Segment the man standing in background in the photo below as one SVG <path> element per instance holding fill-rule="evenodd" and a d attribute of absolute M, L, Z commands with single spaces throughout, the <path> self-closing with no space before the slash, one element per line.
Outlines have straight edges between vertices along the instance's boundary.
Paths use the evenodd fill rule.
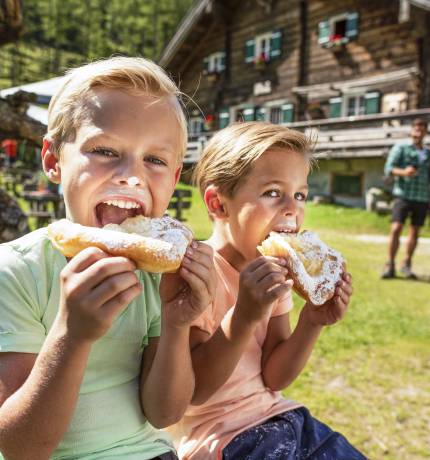
<path fill-rule="evenodd" d="M 388 260 L 384 267 L 381 277 L 385 279 L 394 278 L 396 274 L 395 269 L 395 259 L 399 246 L 400 236 L 406 219 L 410 215 L 411 219 L 406 248 L 406 256 L 399 270 L 407 279 L 417 279 L 416 275 L 411 270 L 412 259 L 418 240 L 419 232 L 425 221 L 430 198 L 429 184 L 430 168 L 430 149 L 424 145 L 424 138 L 427 133 L 427 122 L 422 119 L 415 119 L 412 123 L 410 135 L 412 140 L 395 144 L 389 154 L 384 169 L 385 175 L 394 177 L 393 194 L 395 199 L 392 214 L 392 223 L 389 237 Z"/>

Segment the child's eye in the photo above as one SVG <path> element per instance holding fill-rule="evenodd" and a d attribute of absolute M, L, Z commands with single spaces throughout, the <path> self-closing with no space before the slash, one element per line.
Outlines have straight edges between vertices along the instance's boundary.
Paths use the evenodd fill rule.
<path fill-rule="evenodd" d="M 307 195 L 306 194 L 301 192 L 296 192 L 294 196 L 296 200 L 301 201 L 306 201 L 307 197 Z"/>
<path fill-rule="evenodd" d="M 263 193 L 263 196 L 271 197 L 272 198 L 276 198 L 280 197 L 281 193 L 277 190 L 273 189 L 269 190 L 267 190 L 267 191 Z"/>
<path fill-rule="evenodd" d="M 166 162 L 163 160 L 157 157 L 151 156 L 149 156 L 145 158 L 145 161 L 156 165 L 160 165 L 161 166 L 166 165 Z"/>
<path fill-rule="evenodd" d="M 91 150 L 91 153 L 93 153 L 101 156 L 111 158 L 120 156 L 119 155 L 117 151 L 107 148 L 99 147 L 98 147 Z"/>

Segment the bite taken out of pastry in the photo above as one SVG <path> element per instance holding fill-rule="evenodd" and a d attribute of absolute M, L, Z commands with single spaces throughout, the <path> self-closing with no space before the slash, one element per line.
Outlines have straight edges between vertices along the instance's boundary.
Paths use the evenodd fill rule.
<path fill-rule="evenodd" d="M 298 234 L 271 232 L 268 238 L 264 240 L 257 249 L 265 256 L 282 257 L 287 260 L 290 275 L 294 282 L 294 291 L 308 302 L 316 306 L 322 305 L 334 296 L 336 285 L 340 280 L 345 267 L 345 261 L 341 254 L 328 246 L 320 239 L 316 233 L 309 231 L 304 231 Z"/>

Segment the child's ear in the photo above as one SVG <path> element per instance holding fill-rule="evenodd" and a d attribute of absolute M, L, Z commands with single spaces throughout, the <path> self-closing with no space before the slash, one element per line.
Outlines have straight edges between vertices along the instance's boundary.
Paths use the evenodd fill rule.
<path fill-rule="evenodd" d="M 183 164 L 179 165 L 175 172 L 175 187 L 179 181 L 181 174 L 181 170 L 182 172 L 183 165 L 181 165 Z"/>
<path fill-rule="evenodd" d="M 209 213 L 212 218 L 223 218 L 227 217 L 227 212 L 224 204 L 223 203 L 223 199 L 217 187 L 213 185 L 209 185 L 206 189 L 204 195 L 204 200 Z"/>
<path fill-rule="evenodd" d="M 57 156 L 52 150 L 52 143 L 49 139 L 45 138 L 43 140 L 43 145 L 41 153 L 42 161 L 43 168 L 46 175 L 51 182 L 58 184 L 61 182 L 61 170 Z"/>

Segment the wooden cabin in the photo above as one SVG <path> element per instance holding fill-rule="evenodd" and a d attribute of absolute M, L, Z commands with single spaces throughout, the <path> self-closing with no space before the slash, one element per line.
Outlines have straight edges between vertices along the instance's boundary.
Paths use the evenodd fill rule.
<path fill-rule="evenodd" d="M 267 120 L 319 135 L 315 155 L 320 159 L 318 168 L 310 178 L 311 194 L 324 196 L 336 202 L 353 206 L 364 206 L 366 191 L 375 186 L 382 186 L 382 170 L 386 155 L 394 143 L 407 137 L 411 120 L 417 117 L 430 118 L 430 0 L 299 0 L 198 0 L 192 6 L 163 52 L 159 62 L 175 77 L 183 92 L 191 97 L 188 107 L 190 141 L 187 161 L 194 162 L 213 132 L 235 121 Z"/>

